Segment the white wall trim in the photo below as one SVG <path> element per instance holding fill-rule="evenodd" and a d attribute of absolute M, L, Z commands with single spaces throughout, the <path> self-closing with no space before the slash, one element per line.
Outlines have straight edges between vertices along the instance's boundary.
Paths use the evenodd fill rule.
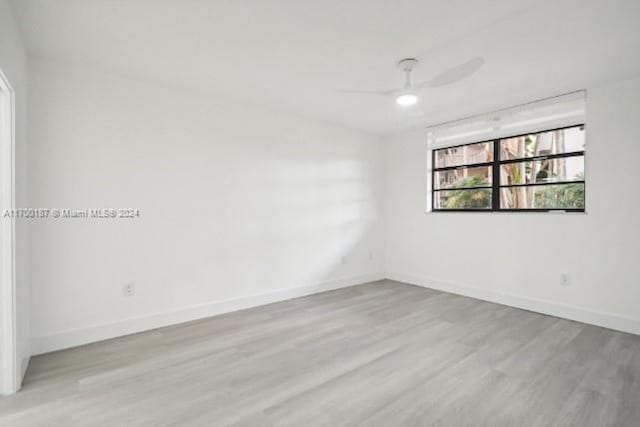
<path fill-rule="evenodd" d="M 209 317 L 221 314 L 254 307 L 299 297 L 360 284 L 385 279 L 385 273 L 373 273 L 328 281 L 308 286 L 280 289 L 260 294 L 220 301 L 216 301 L 182 308 L 173 311 L 150 314 L 131 318 L 116 322 L 63 331 L 55 334 L 33 338 L 32 343 L 32 350 L 34 355 L 69 348 L 107 339 L 145 331 L 157 328 Z"/>
<path fill-rule="evenodd" d="M 64 331 L 50 335 L 38 337 L 32 340 L 33 354 L 40 354 L 78 346 L 94 342 L 213 316 L 331 290 L 384 279 L 392 280 L 478 299 L 617 330 L 640 335 L 640 320 L 586 309 L 580 307 L 544 300 L 491 291 L 467 285 L 423 278 L 407 274 L 390 272 L 368 274 L 323 282 L 318 284 L 300 287 L 280 289 L 265 293 L 186 307 L 177 310 L 134 317 L 120 321 Z"/>
<path fill-rule="evenodd" d="M 467 285 L 424 278 L 402 273 L 388 272 L 387 279 L 455 294 L 545 314 L 629 333 L 640 335 L 640 319 L 621 316 L 610 313 L 596 311 L 584 308 L 552 301 L 497 292 Z"/>
<path fill-rule="evenodd" d="M 28 356 L 23 358 L 21 363 L 20 374 L 20 378 L 24 378 L 30 362 L 31 361 L 31 357 L 30 355 Z"/>
<path fill-rule="evenodd" d="M 9 82 L 0 69 L 0 215 L 0 277 L 0 394 L 12 394 L 18 390 L 19 384 L 17 361 L 16 320 L 15 258 L 15 219 L 11 216 L 4 218 L 4 212 L 13 210 L 15 206 L 15 189 L 14 185 L 15 157 L 15 94 Z"/>

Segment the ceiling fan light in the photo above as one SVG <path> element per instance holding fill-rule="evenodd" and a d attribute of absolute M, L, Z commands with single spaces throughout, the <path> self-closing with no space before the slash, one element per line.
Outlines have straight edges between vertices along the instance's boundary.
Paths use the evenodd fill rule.
<path fill-rule="evenodd" d="M 396 103 L 401 106 L 411 106 L 417 104 L 417 103 L 419 99 L 417 95 L 413 93 L 403 93 L 405 94 L 398 95 L 396 98 Z"/>

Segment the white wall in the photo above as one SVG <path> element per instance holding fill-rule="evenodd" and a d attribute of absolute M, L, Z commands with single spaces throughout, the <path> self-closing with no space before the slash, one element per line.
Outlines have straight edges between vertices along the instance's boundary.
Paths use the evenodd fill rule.
<path fill-rule="evenodd" d="M 27 202 L 27 119 L 26 115 L 27 103 L 27 56 L 11 8 L 5 0 L 0 0 L 0 67 L 10 83 L 14 91 L 15 101 L 15 175 L 16 207 L 27 207 Z M 24 221 L 16 221 L 16 273 L 16 337 L 18 368 L 24 372 L 30 355 L 29 339 L 30 335 L 29 320 L 29 275 L 27 254 L 28 232 L 28 224 Z"/>
<path fill-rule="evenodd" d="M 587 214 L 485 213 L 425 213 L 426 139 L 421 131 L 390 137 L 387 143 L 388 170 L 387 195 L 387 241 L 386 268 L 389 276 L 396 279 L 620 329 L 640 333 L 640 251 L 640 200 L 636 186 L 640 179 L 640 142 L 640 78 L 589 89 L 587 103 L 586 204 Z M 561 272 L 570 272 L 572 284 L 567 287 L 559 285 Z"/>
<path fill-rule="evenodd" d="M 638 182 L 640 90 L 640 78 L 588 89 L 587 154 L 587 214 L 517 214 L 425 213 L 426 146 L 422 131 L 389 137 L 384 145 L 377 137 L 326 123 L 153 84 L 73 64 L 34 59 L 29 64 L 30 107 L 29 206 L 69 208 L 140 208 L 140 220 L 45 220 L 30 223 L 33 349 L 38 353 L 333 287 L 387 277 L 634 332 L 640 333 L 637 244 L 640 240 L 639 201 L 632 188 L 619 185 Z M 123 283 L 136 283 L 136 297 L 122 297 Z M 571 273 L 572 285 L 564 288 L 558 284 L 561 272 Z"/>
<path fill-rule="evenodd" d="M 39 207 L 79 208 L 140 208 L 140 220 L 50 220 L 34 222 L 31 231 L 32 300 L 34 349 L 37 353 L 246 306 L 333 287 L 381 278 L 383 270 L 383 195 L 384 182 L 383 145 L 378 137 L 333 125 L 139 81 L 74 65 L 35 59 L 30 62 L 31 205 Z M 136 297 L 123 298 L 122 284 L 135 282 Z M 320 287 L 272 293 L 277 290 L 315 286 Z"/>

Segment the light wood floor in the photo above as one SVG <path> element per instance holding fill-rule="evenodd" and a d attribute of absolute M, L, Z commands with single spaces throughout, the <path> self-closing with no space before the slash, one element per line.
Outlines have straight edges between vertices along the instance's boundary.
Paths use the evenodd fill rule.
<path fill-rule="evenodd" d="M 271 426 L 339 426 L 344 425 L 415 426 L 640 426 L 640 337 L 467 298 L 388 281 L 383 281 L 310 296 L 34 357 L 21 392 L 14 396 L 0 399 L 0 424 L 14 426 Z"/>

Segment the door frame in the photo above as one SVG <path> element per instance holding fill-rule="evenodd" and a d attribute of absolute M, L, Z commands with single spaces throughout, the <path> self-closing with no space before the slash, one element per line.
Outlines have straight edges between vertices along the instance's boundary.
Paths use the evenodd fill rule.
<path fill-rule="evenodd" d="M 6 213 L 15 210 L 15 94 L 7 78 L 0 69 L 0 394 L 11 394 L 17 392 L 19 381 L 17 358 L 16 329 L 16 293 L 15 270 L 15 219 L 12 214 L 7 217 Z"/>

